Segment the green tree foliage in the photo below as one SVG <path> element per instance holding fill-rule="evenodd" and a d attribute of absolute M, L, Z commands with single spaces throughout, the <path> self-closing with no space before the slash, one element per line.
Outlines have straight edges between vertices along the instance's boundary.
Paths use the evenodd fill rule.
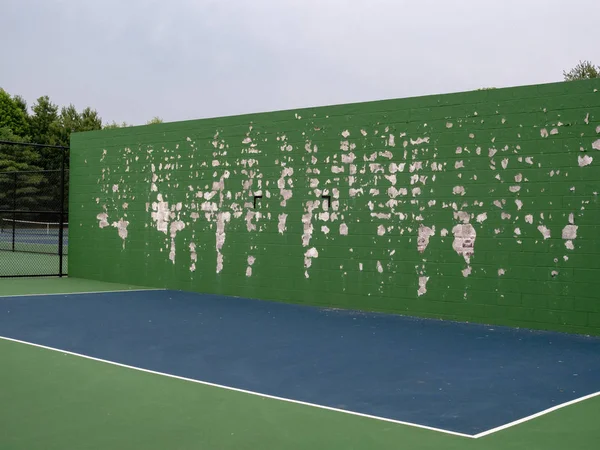
<path fill-rule="evenodd" d="M 10 129 L 15 135 L 23 137 L 27 135 L 29 130 L 26 104 L 21 97 L 11 97 L 4 89 L 0 88 L 0 128 L 6 127 Z"/>
<path fill-rule="evenodd" d="M 112 129 L 129 127 L 134 126 L 126 122 L 123 122 L 120 124 L 114 121 L 112 123 L 108 123 L 103 125 L 103 129 Z"/>
<path fill-rule="evenodd" d="M 581 80 L 585 79 L 600 78 L 600 66 L 596 66 L 589 61 L 581 61 L 573 68 L 569 71 L 563 71 L 564 80 L 567 81 Z"/>
<path fill-rule="evenodd" d="M 41 169 L 40 165 L 41 155 L 35 148 L 27 146 L 0 144 L 0 209 L 12 209 L 16 197 L 18 209 L 33 208 L 43 200 L 43 193 L 39 186 L 45 182 L 45 175 L 28 172 Z M 0 132 L 0 140 L 15 142 L 26 142 L 30 139 L 15 135 L 9 127 L 1 127 Z M 13 172 L 24 172 L 17 175 Z"/>
<path fill-rule="evenodd" d="M 154 124 L 158 124 L 163 123 L 163 121 L 160 117 L 156 116 L 154 117 L 146 123 L 147 125 Z"/>
<path fill-rule="evenodd" d="M 52 103 L 47 95 L 42 97 L 38 98 L 32 109 L 33 114 L 29 117 L 30 131 L 32 142 L 42 144 L 51 144 L 54 140 L 53 134 L 57 126 L 58 118 L 58 106 Z"/>

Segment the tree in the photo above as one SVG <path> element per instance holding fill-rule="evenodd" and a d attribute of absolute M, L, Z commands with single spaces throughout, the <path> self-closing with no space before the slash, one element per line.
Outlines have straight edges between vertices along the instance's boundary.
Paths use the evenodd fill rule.
<path fill-rule="evenodd" d="M 563 71 L 564 80 L 567 81 L 581 80 L 585 79 L 600 78 L 600 66 L 596 66 L 589 61 L 580 61 L 574 68 L 567 72 Z"/>
<path fill-rule="evenodd" d="M 163 121 L 160 117 L 156 116 L 154 117 L 146 123 L 147 125 L 154 124 L 158 124 L 163 123 Z"/>
<path fill-rule="evenodd" d="M 28 134 L 29 126 L 28 127 L 27 107 L 25 101 L 20 97 L 11 97 L 4 89 L 0 88 L 0 128 L 7 127 L 17 136 L 24 137 Z"/>
<path fill-rule="evenodd" d="M 130 127 L 133 126 L 125 122 L 123 122 L 120 124 L 116 123 L 118 122 L 113 121 L 113 122 L 109 124 L 109 123 L 103 125 L 102 129 L 112 129 L 121 128 Z"/>
<path fill-rule="evenodd" d="M 50 144 L 53 140 L 53 133 L 56 128 L 58 117 L 58 106 L 52 103 L 48 96 L 43 96 L 38 98 L 32 109 L 33 114 L 29 118 L 31 137 L 33 142 L 43 144 Z"/>

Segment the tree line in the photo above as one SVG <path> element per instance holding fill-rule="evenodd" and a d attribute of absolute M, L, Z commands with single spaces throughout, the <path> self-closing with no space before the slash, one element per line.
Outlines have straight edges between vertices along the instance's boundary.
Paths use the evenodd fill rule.
<path fill-rule="evenodd" d="M 24 98 L 18 95 L 11 95 L 0 87 L 0 140 L 4 141 L 33 143 L 69 147 L 71 133 L 78 132 L 123 127 L 132 126 L 126 123 L 104 123 L 96 110 L 87 107 L 79 112 L 74 105 L 60 107 L 52 102 L 48 96 L 39 97 L 29 109 Z M 62 156 L 60 150 L 31 147 L 0 145 L 0 172 L 35 170 L 55 170 L 60 168 Z M 159 117 L 154 117 L 147 124 L 163 122 Z"/>

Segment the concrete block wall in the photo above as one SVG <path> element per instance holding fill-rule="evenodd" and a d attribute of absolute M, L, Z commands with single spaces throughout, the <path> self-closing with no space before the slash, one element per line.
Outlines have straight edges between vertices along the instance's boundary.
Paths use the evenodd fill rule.
<path fill-rule="evenodd" d="M 70 190 L 69 270 L 70 276 L 252 298 L 600 335 L 600 93 L 600 79 L 255 114 L 80 133 L 72 135 Z"/>

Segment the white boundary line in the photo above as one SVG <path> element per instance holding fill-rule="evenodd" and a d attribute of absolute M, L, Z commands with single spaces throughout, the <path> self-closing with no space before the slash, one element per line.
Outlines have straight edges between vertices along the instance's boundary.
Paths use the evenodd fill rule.
<path fill-rule="evenodd" d="M 0 340 L 3 340 L 36 347 L 99 362 L 152 374 L 218 388 L 295 404 L 317 408 L 350 415 L 418 428 L 472 439 L 478 439 L 534 419 L 560 409 L 595 397 L 600 396 L 600 391 L 563 403 L 534 414 L 480 433 L 472 435 L 452 431 L 408 422 L 341 409 L 297 400 L 280 397 L 199 380 L 179 376 L 137 367 L 60 349 L 2 336 L 0 336 Z"/>
<path fill-rule="evenodd" d="M 506 424 L 500 426 L 477 434 L 473 436 L 475 439 L 483 437 L 497 432 L 520 424 L 531 420 L 562 408 L 587 400 L 595 397 L 600 395 L 600 391 L 594 393 L 563 403 L 531 415 Z"/>
<path fill-rule="evenodd" d="M 119 293 L 126 292 L 136 292 L 159 291 L 165 291 L 168 289 L 158 288 L 150 288 L 146 289 L 143 288 L 139 289 L 131 289 L 129 290 L 125 289 L 121 290 L 99 291 L 75 292 L 53 293 L 41 293 L 27 294 L 5 295 L 0 295 L 0 300 L 1 298 L 24 297 L 31 297 L 36 296 L 43 297 L 47 296 L 72 295 L 99 294 Z"/>
<path fill-rule="evenodd" d="M 91 360 L 148 373 L 209 386 L 271 399 L 337 412 L 372 419 L 398 424 L 454 435 L 467 438 L 474 438 L 474 436 L 442 429 L 381 417 L 350 411 L 335 408 L 271 395 L 246 390 L 217 384 L 170 374 L 155 371 L 106 360 L 68 351 L 29 342 L 2 336 L 0 336 L 0 339 L 13 342 L 32 346 L 44 349 L 80 357 Z"/>

